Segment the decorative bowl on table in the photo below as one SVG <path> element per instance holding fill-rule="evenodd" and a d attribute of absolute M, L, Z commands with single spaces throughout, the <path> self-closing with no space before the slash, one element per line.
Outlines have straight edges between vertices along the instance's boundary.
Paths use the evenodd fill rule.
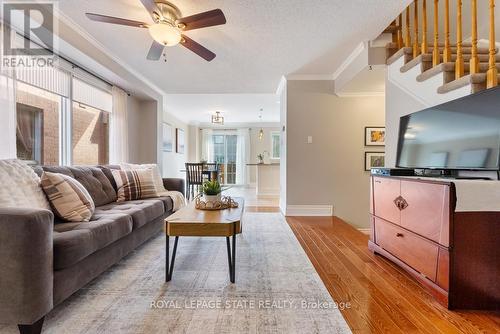
<path fill-rule="evenodd" d="M 214 200 L 209 200 L 204 196 L 200 194 L 195 199 L 195 208 L 201 210 L 222 210 L 230 208 L 238 208 L 238 203 L 229 196 L 220 196 L 219 199 L 214 198 Z M 216 195 L 212 197 L 217 197 Z"/>

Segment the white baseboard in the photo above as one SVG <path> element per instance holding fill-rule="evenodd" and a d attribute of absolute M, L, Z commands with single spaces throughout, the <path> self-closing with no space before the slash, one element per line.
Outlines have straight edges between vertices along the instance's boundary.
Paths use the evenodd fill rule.
<path fill-rule="evenodd" d="M 369 228 L 358 228 L 358 232 L 359 231 L 364 234 L 369 235 L 371 234 L 371 229 Z"/>
<path fill-rule="evenodd" d="M 333 206 L 329 205 L 288 205 L 286 208 L 286 216 L 333 216 Z"/>

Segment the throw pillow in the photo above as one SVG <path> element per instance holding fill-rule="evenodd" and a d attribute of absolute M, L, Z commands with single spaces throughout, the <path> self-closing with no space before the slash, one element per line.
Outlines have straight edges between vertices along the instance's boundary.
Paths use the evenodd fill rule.
<path fill-rule="evenodd" d="M 34 171 L 34 170 L 23 161 L 15 159 L 9 159 L 5 160 L 0 160 L 0 207 L 36 208 L 50 210 L 50 206 L 40 185 L 40 177 Z"/>
<path fill-rule="evenodd" d="M 148 169 L 152 169 L 154 182 L 158 196 L 167 196 L 167 190 L 164 188 L 163 181 L 162 177 L 157 164 L 138 164 L 124 163 L 119 166 L 123 170 L 127 170 Z"/>
<path fill-rule="evenodd" d="M 117 185 L 117 202 L 159 197 L 156 190 L 152 169 L 138 169 L 134 170 L 112 170 L 113 176 Z"/>
<path fill-rule="evenodd" d="M 44 172 L 41 178 L 41 185 L 56 215 L 65 221 L 76 222 L 88 222 L 94 213 L 95 207 L 94 203 L 90 195 L 80 182 L 66 175 L 58 173 Z"/>

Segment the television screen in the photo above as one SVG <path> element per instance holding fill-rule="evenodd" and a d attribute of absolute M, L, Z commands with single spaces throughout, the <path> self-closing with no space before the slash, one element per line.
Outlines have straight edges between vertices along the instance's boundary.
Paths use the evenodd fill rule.
<path fill-rule="evenodd" d="M 461 169 L 480 169 L 499 170 L 500 124 L 500 88 L 488 90 L 401 117 L 400 122 L 397 163 L 397 167 L 414 168 Z"/>

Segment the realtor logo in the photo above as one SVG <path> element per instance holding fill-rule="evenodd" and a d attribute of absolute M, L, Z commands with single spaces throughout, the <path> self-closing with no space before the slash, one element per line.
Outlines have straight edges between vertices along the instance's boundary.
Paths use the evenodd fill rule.
<path fill-rule="evenodd" d="M 4 24 L 4 28 L 2 34 L 2 67 L 36 67 L 51 66 L 53 63 L 53 57 L 55 29 L 54 10 L 54 2 L 48 1 L 28 1 L 0 0 L 2 4 L 2 17 Z"/>

